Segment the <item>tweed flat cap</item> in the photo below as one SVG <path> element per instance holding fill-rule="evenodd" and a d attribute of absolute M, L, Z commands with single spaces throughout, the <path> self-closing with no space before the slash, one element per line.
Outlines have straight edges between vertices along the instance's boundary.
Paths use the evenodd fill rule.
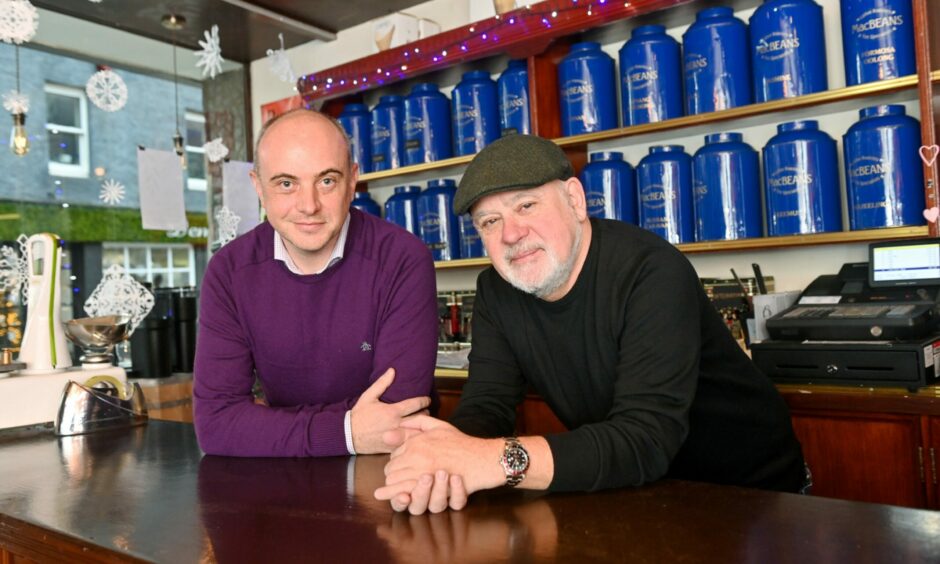
<path fill-rule="evenodd" d="M 460 215 L 466 213 L 475 202 L 482 197 L 492 193 L 537 187 L 553 180 L 566 180 L 574 175 L 573 169 L 563 150 L 551 141 L 532 135 L 513 134 L 496 140 L 477 154 L 468 166 L 460 182 L 454 198 L 453 207 L 456 214 Z"/>

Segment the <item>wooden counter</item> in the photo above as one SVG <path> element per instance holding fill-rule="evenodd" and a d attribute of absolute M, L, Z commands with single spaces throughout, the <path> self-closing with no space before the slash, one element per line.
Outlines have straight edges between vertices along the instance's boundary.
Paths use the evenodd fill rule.
<path fill-rule="evenodd" d="M 421 516 L 397 515 L 371 495 L 383 478 L 384 456 L 340 457 L 324 459 L 244 459 L 201 456 L 190 424 L 152 421 L 146 427 L 57 439 L 47 430 L 18 434 L 0 433 L 0 562 L 18 561 L 17 556 L 39 561 L 278 562 L 302 561 L 355 562 L 521 561 L 740 562 L 935 562 L 940 560 L 940 515 L 936 512 L 669 480 L 648 487 L 583 494 L 553 494 L 500 490 L 475 495 L 464 511 Z"/>

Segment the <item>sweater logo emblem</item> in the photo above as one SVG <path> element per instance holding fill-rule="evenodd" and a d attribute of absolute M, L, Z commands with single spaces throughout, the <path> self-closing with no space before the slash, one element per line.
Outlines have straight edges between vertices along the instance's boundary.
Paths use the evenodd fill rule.
<path fill-rule="evenodd" d="M 372 345 L 365 341 L 364 340 L 360 346 L 360 348 L 363 352 L 367 352 L 372 350 Z"/>

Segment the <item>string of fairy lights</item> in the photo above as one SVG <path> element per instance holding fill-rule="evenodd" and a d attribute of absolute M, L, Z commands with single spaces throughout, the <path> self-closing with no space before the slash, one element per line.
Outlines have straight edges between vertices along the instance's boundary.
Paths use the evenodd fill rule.
<path fill-rule="evenodd" d="M 398 48 L 399 60 L 391 65 L 377 66 L 374 72 L 364 72 L 355 64 L 342 65 L 300 77 L 298 81 L 298 91 L 315 98 L 329 96 L 348 91 L 363 90 L 408 78 L 437 65 L 446 58 L 471 58 L 476 54 L 493 52 L 501 41 L 520 38 L 550 29 L 564 21 L 584 17 L 602 19 L 609 16 L 612 9 L 633 9 L 639 12 L 643 6 L 657 0 L 638 0 L 623 2 L 611 0 L 569 0 L 570 3 L 548 2 L 529 3 L 508 13 L 495 16 L 468 26 L 469 36 L 441 45 L 434 42 L 432 36 L 423 49 L 420 45 Z M 427 45 L 434 43 L 432 48 Z"/>

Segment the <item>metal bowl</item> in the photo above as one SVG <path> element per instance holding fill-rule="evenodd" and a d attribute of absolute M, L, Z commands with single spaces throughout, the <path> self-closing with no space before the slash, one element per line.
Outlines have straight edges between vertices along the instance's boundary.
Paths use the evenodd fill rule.
<path fill-rule="evenodd" d="M 128 337 L 130 319 L 125 316 L 112 315 L 97 317 L 81 318 L 70 320 L 65 323 L 65 335 L 85 352 L 83 359 L 87 362 L 95 362 L 110 361 L 111 350 L 115 344 L 124 340 Z"/>

